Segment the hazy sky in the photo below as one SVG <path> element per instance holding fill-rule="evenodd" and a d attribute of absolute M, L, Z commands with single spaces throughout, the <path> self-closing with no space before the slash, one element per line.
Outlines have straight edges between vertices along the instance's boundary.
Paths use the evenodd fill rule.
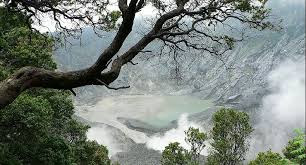
<path fill-rule="evenodd" d="M 41 16 L 41 18 L 43 18 L 41 23 L 43 26 L 40 25 L 36 23 L 36 24 L 34 23 L 33 27 L 37 29 L 42 32 L 53 32 L 56 30 L 55 26 L 56 22 L 53 20 L 52 15 L 45 15 L 47 14 Z M 146 17 L 154 15 L 156 12 L 153 8 L 152 5 L 147 5 L 135 16 L 138 17 L 143 18 L 141 17 Z M 119 10 L 117 3 L 115 3 L 109 2 L 115 5 L 110 5 L 108 8 L 109 11 Z M 66 26 L 69 27 L 69 24 L 71 27 L 71 24 L 63 18 L 61 23 Z M 113 1 L 118 1 L 116 0 L 110 0 Z"/>
<path fill-rule="evenodd" d="M 42 18 L 42 25 L 44 26 L 37 25 L 39 24 L 34 24 L 34 27 L 42 32 L 48 32 L 46 31 L 53 32 L 55 31 L 55 20 L 54 22 L 51 15 L 51 17 L 47 15 L 43 15 Z M 137 17 L 141 19 L 145 17 L 151 16 L 156 14 L 156 12 L 151 5 L 148 5 L 140 11 L 137 15 Z M 305 0 L 269 0 L 271 1 L 279 3 L 284 6 L 289 4 L 300 4 L 304 6 L 305 6 Z M 111 3 L 114 4 L 107 9 L 111 10 L 119 10 L 117 4 L 117 0 L 111 0 Z M 69 23 L 63 19 L 62 24 L 69 26 Z"/>

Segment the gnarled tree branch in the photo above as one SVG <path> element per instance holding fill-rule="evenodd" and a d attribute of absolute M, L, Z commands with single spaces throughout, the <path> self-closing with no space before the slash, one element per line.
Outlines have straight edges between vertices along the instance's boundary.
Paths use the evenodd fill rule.
<path fill-rule="evenodd" d="M 160 39 L 166 44 L 175 48 L 174 51 L 180 50 L 184 51 L 184 48 L 206 51 L 218 57 L 228 50 L 232 48 L 232 44 L 239 40 L 225 35 L 218 36 L 210 32 L 215 30 L 217 24 L 225 25 L 227 20 L 234 19 L 239 21 L 244 24 L 246 23 L 252 27 L 262 29 L 274 27 L 266 20 L 268 12 L 263 9 L 265 2 L 260 6 L 251 6 L 255 3 L 243 0 L 234 1 L 222 0 L 218 1 L 212 0 L 176 0 L 174 4 L 156 3 L 160 1 L 153 0 L 152 3 L 159 11 L 159 17 L 156 21 L 151 30 L 145 35 L 133 46 L 124 53 L 116 58 L 115 57 L 126 39 L 132 30 L 135 14 L 141 10 L 147 2 L 143 0 L 131 0 L 128 5 L 126 0 L 119 0 L 118 4 L 119 8 L 122 13 L 122 22 L 112 42 L 101 54 L 97 60 L 91 67 L 81 70 L 69 72 L 60 72 L 31 67 L 25 67 L 19 70 L 8 78 L 0 83 L 0 109 L 11 103 L 24 91 L 31 88 L 36 87 L 71 90 L 78 87 L 89 85 L 100 85 L 105 86 L 110 89 L 122 89 L 127 87 L 114 88 L 108 85 L 116 80 L 120 73 L 122 66 L 130 62 L 150 43 L 156 39 Z M 43 10 L 51 10 L 56 13 L 61 13 L 54 8 L 50 7 L 48 8 L 44 7 Z M 106 70 L 109 64 L 111 64 L 110 69 Z M 21 2 L 21 0 L 16 0 L 16 2 Z M 207 45 L 208 40 L 211 44 Z M 250 0 L 258 2 L 257 0 Z M 22 0 L 29 3 L 28 1 Z"/>

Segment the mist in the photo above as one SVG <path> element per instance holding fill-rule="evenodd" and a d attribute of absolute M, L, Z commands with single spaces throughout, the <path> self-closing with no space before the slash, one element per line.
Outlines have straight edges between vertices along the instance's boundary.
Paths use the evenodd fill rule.
<path fill-rule="evenodd" d="M 255 130 L 251 140 L 250 152 L 248 157 L 253 157 L 257 153 L 261 151 L 265 151 L 271 149 L 276 152 L 281 152 L 281 151 L 287 143 L 289 139 L 293 136 L 293 130 L 299 128 L 305 129 L 305 64 L 304 57 L 301 59 L 296 61 L 288 60 L 282 63 L 268 75 L 268 83 L 271 93 L 263 98 L 261 110 L 259 116 L 259 122 L 254 126 Z"/>
<path fill-rule="evenodd" d="M 189 127 L 198 128 L 203 132 L 204 131 L 202 127 L 198 124 L 188 121 L 188 114 L 182 114 L 179 119 L 178 122 L 178 127 L 176 128 L 174 128 L 166 132 L 162 135 L 157 135 L 153 136 L 146 142 L 146 146 L 151 149 L 157 150 L 161 152 L 162 152 L 169 143 L 175 142 L 179 142 L 182 147 L 188 150 L 190 150 L 190 146 L 186 143 L 185 138 L 185 131 L 188 130 Z M 202 155 L 206 155 L 206 150 L 203 150 Z"/>
<path fill-rule="evenodd" d="M 119 143 L 115 140 L 114 139 L 113 135 L 112 130 L 109 129 L 105 127 L 101 127 L 102 126 L 98 127 L 93 127 L 88 130 L 87 135 L 88 139 L 90 140 L 94 140 L 101 144 L 105 146 L 107 146 L 109 152 L 109 156 L 113 156 L 114 155 L 118 152 L 122 151 L 122 150 L 118 144 Z"/>

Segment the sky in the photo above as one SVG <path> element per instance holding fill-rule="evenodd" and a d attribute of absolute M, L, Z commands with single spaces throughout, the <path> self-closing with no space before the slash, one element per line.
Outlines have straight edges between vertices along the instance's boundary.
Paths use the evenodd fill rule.
<path fill-rule="evenodd" d="M 33 27 L 43 33 L 48 32 L 55 32 L 56 30 L 55 25 L 57 23 L 53 20 L 52 15 L 43 14 L 43 15 L 41 14 L 40 18 L 42 18 L 41 21 L 41 25 L 36 22 L 36 24 L 34 21 Z M 143 19 L 151 16 L 155 14 L 154 13 L 156 14 L 156 11 L 151 4 L 147 5 L 136 15 L 136 19 L 137 18 Z M 117 5 L 117 3 L 111 2 L 109 3 L 115 5 L 110 5 L 107 9 L 110 11 L 118 11 L 119 9 Z M 62 19 L 61 23 L 67 27 L 71 26 L 71 23 L 63 18 Z M 118 1 L 116 0 L 110 0 L 113 1 Z"/>
<path fill-rule="evenodd" d="M 52 32 L 56 31 L 55 24 L 55 22 L 50 15 L 41 15 L 42 21 L 42 26 L 36 23 L 32 26 L 42 32 Z M 150 4 L 146 6 L 135 16 L 141 19 L 156 15 L 157 12 Z M 274 2 L 276 1 L 280 4 L 286 6 L 284 5 L 293 4 L 297 4 L 306 6 L 305 5 L 305 0 L 269 0 Z M 110 4 L 114 4 L 108 7 L 108 10 L 112 11 L 115 10 L 119 10 L 117 4 L 117 0 L 111 0 L 110 3 Z M 68 23 L 69 21 L 64 20 L 66 19 L 62 19 L 62 24 L 66 25 L 68 27 L 72 25 Z"/>

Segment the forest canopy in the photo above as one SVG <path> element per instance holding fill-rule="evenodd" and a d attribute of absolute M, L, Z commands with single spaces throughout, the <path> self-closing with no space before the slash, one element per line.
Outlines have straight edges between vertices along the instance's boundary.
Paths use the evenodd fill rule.
<path fill-rule="evenodd" d="M 107 149 L 96 142 L 87 140 L 86 133 L 89 127 L 81 123 L 73 118 L 74 110 L 71 97 L 69 92 L 61 90 L 47 89 L 30 89 L 23 93 L 11 104 L 0 111 L 0 164 L 6 165 L 33 164 L 103 164 L 110 164 Z M 0 47 L 1 51 L 0 68 L 0 81 L 4 79 L 17 70 L 25 66 L 29 66 L 38 67 L 53 71 L 56 69 L 56 65 L 52 58 L 53 40 L 37 32 L 32 32 L 27 27 L 24 13 L 13 13 L 9 12 L 4 8 L 0 8 Z"/>

